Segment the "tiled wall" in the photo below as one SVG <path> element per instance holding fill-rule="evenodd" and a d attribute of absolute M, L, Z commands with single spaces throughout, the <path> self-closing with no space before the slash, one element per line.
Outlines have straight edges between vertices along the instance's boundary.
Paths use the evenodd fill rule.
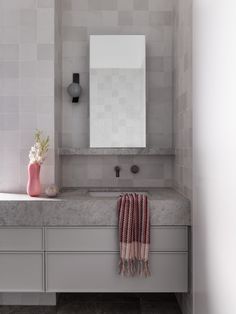
<path fill-rule="evenodd" d="M 25 191 L 27 179 L 27 172 L 28 156 L 29 150 L 33 141 L 33 134 L 36 128 L 42 129 L 45 133 L 49 135 L 51 144 L 50 149 L 49 156 L 42 169 L 42 183 L 45 185 L 54 181 L 54 1 L 46 0 L 22 0 L 18 1 L 8 0 L 0 0 L 0 148 L 1 153 L 0 174 L 0 191 Z"/>
<path fill-rule="evenodd" d="M 0 133 L 2 156 L 0 167 L 0 191 L 25 191 L 27 176 L 28 151 L 33 141 L 33 133 L 36 127 L 50 135 L 51 141 L 49 156 L 42 168 L 42 183 L 45 185 L 55 181 L 59 183 L 60 171 L 59 158 L 55 157 L 55 146 L 71 147 L 89 147 L 89 67 L 88 62 L 89 34 L 145 34 L 147 41 L 147 146 L 166 148 L 172 147 L 172 112 L 173 88 L 172 83 L 173 75 L 173 29 L 175 0 L 149 0 L 145 1 L 133 0 L 28 0 L 14 1 L 0 0 L 0 111 Z M 182 143 L 188 143 L 189 126 L 190 124 L 188 107 L 189 97 L 182 82 L 189 81 L 189 62 L 187 54 L 182 52 L 181 35 L 178 35 L 178 51 L 176 55 L 179 61 L 176 69 L 178 85 L 175 91 L 175 115 L 175 141 L 177 149 L 177 161 L 175 169 L 175 177 L 179 189 L 189 195 L 191 190 L 189 186 L 190 152 Z M 153 157 L 141 156 L 140 162 L 147 173 L 138 181 L 125 181 L 134 184 L 157 186 L 171 185 L 172 168 L 169 157 L 157 157 L 154 164 Z M 63 157 L 62 186 L 93 183 L 93 179 L 109 184 L 119 184 L 113 181 L 113 172 L 109 180 L 102 180 L 108 177 L 109 170 L 104 169 L 98 180 L 92 177 L 91 170 L 87 171 L 84 182 L 75 177 L 73 182 L 67 179 L 73 168 L 73 158 Z M 73 104 L 65 89 L 72 80 L 72 73 L 78 71 L 81 75 L 82 94 L 79 104 Z M 117 156 L 109 156 L 113 166 L 118 162 L 124 168 L 133 161 L 128 156 L 117 160 Z M 95 166 L 107 157 L 77 157 L 77 163 L 83 164 L 84 160 L 95 160 Z M 180 67 L 184 68 L 184 79 L 179 77 Z M 124 180 L 130 180 L 129 175 L 122 172 Z M 54 33 L 54 21 L 56 26 Z"/>
<path fill-rule="evenodd" d="M 147 146 L 152 147 L 171 148 L 172 144 L 173 131 L 172 126 L 173 122 L 172 114 L 173 44 L 173 0 L 62 0 L 63 6 L 62 22 L 63 46 L 63 97 L 62 120 L 62 147 L 89 147 L 89 34 L 146 34 L 147 58 Z M 135 162 L 139 164 L 142 171 L 135 177 L 131 175 L 128 169 L 134 162 L 130 157 L 121 157 L 112 156 L 108 157 L 94 156 L 92 157 L 64 157 L 62 161 L 63 165 L 62 182 L 63 186 L 147 186 L 170 186 L 172 182 L 172 165 L 169 157 L 134 157 Z M 71 81 L 73 72 L 79 72 L 81 77 L 82 93 L 79 104 L 73 104 L 65 89 Z M 113 168 L 118 163 L 122 168 L 121 177 L 118 181 L 114 177 L 114 172 Z"/>
<path fill-rule="evenodd" d="M 191 81 L 192 77 L 191 56 L 191 45 L 192 31 L 191 27 L 192 23 L 192 0 L 176 0 L 175 3 L 176 9 L 174 51 L 174 140 L 176 155 L 175 159 L 174 176 L 175 185 L 178 190 L 186 196 L 191 199 L 192 189 L 192 104 Z"/>
<path fill-rule="evenodd" d="M 89 34 L 146 34 L 147 48 L 147 134 L 148 146 L 161 147 L 167 148 L 172 147 L 172 69 L 173 17 L 173 0 L 67 0 L 63 0 L 63 108 L 62 131 L 62 145 L 66 147 L 89 147 L 89 117 L 88 113 L 89 105 Z M 70 97 L 67 95 L 66 88 L 71 81 L 73 72 L 79 72 L 81 76 L 81 83 L 83 90 L 79 105 L 72 105 Z"/>
<path fill-rule="evenodd" d="M 192 61 L 191 63 L 192 55 L 192 0 L 175 0 L 175 21 L 174 44 L 174 139 L 176 155 L 174 165 L 174 184 L 176 189 L 190 199 L 192 198 L 192 91 Z M 187 294 L 178 294 L 177 297 L 182 310 L 183 314 L 192 314 L 192 280 L 191 253 L 189 259 L 189 286 L 190 292 Z M 191 251 L 191 239 L 189 242 Z"/>
<path fill-rule="evenodd" d="M 54 54 L 54 97 L 55 95 L 54 104 L 54 125 L 55 129 L 54 132 L 55 144 L 55 148 L 61 147 L 61 129 L 62 125 L 61 122 L 62 116 L 61 118 L 62 110 L 62 26 L 61 28 L 62 22 L 62 0 L 52 0 L 55 2 L 54 7 L 55 12 L 54 16 L 55 26 L 55 30 L 54 37 L 55 35 Z M 55 182 L 59 187 L 61 183 L 61 168 L 60 157 L 57 149 L 55 149 Z M 49 0 L 45 0 L 46 3 Z"/>
<path fill-rule="evenodd" d="M 62 162 L 62 168 L 63 186 L 66 187 L 142 187 L 170 187 L 172 184 L 172 170 L 173 162 L 172 157 L 140 156 L 82 156 L 80 157 L 72 156 L 63 157 Z M 136 163 L 140 168 L 140 172 L 137 174 L 132 174 L 130 171 L 130 167 Z M 120 177 L 116 179 L 114 167 L 118 165 L 121 166 Z"/>

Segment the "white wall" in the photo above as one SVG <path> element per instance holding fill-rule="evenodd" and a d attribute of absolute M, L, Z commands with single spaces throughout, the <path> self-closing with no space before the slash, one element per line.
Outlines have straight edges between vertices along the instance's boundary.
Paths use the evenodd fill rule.
<path fill-rule="evenodd" d="M 236 175 L 236 90 L 236 38 L 235 34 L 236 28 L 236 0 L 194 0 L 193 13 L 193 135 L 194 161 L 193 199 L 194 275 L 194 314 L 229 314 L 236 313 L 236 203 L 235 199 L 236 189 L 235 179 Z"/>

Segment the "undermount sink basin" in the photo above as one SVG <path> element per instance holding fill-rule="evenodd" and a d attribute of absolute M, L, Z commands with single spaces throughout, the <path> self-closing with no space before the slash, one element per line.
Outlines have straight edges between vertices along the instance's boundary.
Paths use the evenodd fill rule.
<path fill-rule="evenodd" d="M 93 197 L 118 197 L 123 193 L 133 193 L 137 192 L 135 193 L 146 194 L 147 196 L 147 192 L 141 191 L 140 192 L 132 191 L 126 190 L 128 191 L 89 191 L 89 195 Z"/>

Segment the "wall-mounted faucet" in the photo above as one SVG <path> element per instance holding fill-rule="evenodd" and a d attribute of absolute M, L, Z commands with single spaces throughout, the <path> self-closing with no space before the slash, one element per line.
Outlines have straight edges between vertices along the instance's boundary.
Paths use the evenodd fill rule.
<path fill-rule="evenodd" d="M 115 166 L 114 171 L 115 169 L 116 175 L 116 177 L 120 177 L 120 172 L 121 168 L 119 166 Z"/>
<path fill-rule="evenodd" d="M 139 173 L 140 169 L 139 166 L 135 165 L 132 165 L 130 169 L 131 173 L 135 174 Z"/>

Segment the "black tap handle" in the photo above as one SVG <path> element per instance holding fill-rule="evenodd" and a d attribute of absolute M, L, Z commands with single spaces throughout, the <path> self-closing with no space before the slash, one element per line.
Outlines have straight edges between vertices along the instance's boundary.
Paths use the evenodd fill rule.
<path fill-rule="evenodd" d="M 120 177 L 120 172 L 121 168 L 119 166 L 115 166 L 114 171 L 115 169 L 116 175 L 116 177 Z"/>

